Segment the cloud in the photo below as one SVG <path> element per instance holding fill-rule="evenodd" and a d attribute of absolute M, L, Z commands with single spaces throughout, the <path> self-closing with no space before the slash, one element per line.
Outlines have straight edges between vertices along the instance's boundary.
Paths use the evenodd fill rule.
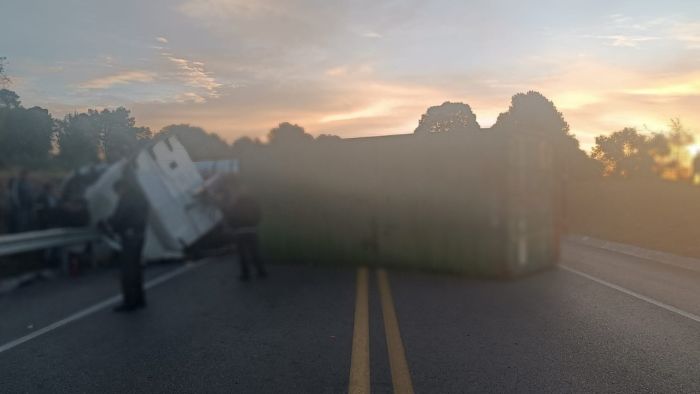
<path fill-rule="evenodd" d="M 677 17 L 657 17 L 645 19 L 636 19 L 631 17 L 618 14 L 607 16 L 612 23 L 612 29 L 613 33 L 609 35 L 591 36 L 597 38 L 608 40 L 612 46 L 625 47 L 638 47 L 640 43 L 657 40 L 666 40 L 679 42 L 685 45 L 689 49 L 700 49 L 700 23 Z M 653 33 L 653 35 L 639 35 L 640 32 Z"/>
<path fill-rule="evenodd" d="M 660 40 L 662 37 L 650 36 L 636 36 L 630 35 L 616 34 L 614 35 L 586 36 L 587 37 L 591 37 L 608 41 L 608 45 L 616 47 L 624 47 L 635 48 L 639 47 L 641 43 L 652 41 Z"/>
<path fill-rule="evenodd" d="M 325 75 L 332 77 L 345 77 L 350 76 L 369 75 L 373 73 L 374 69 L 372 65 L 368 64 L 360 64 L 356 65 L 346 65 L 334 67 L 330 68 L 325 71 Z"/>
<path fill-rule="evenodd" d="M 366 45 L 368 40 L 378 41 L 387 33 L 408 25 L 414 26 L 424 4 L 417 0 L 391 1 L 357 0 L 349 1 L 288 0 L 284 1 L 272 0 L 184 0 L 176 9 L 179 13 L 216 38 L 228 40 L 230 47 L 238 46 L 241 51 L 264 48 L 282 57 L 289 55 L 304 59 L 309 54 L 320 57 L 327 56 L 329 52 L 342 52 L 363 51 L 352 44 Z M 375 30 L 374 27 L 381 27 L 381 32 Z"/>
<path fill-rule="evenodd" d="M 362 34 L 362 36 L 366 38 L 381 38 L 384 36 L 374 31 L 369 31 Z"/>
<path fill-rule="evenodd" d="M 167 53 L 162 53 L 166 58 L 178 68 L 178 77 L 189 87 L 200 89 L 209 97 L 219 97 L 218 89 L 222 86 L 211 73 L 206 71 L 204 62 L 196 61 L 174 56 L 174 55 Z M 200 94 L 199 98 L 203 98 Z"/>
<path fill-rule="evenodd" d="M 205 98 L 198 94 L 194 92 L 186 92 L 176 96 L 175 101 L 179 103 L 184 103 L 188 102 L 199 103 L 197 104 L 203 103 L 207 101 L 206 98 Z"/>
<path fill-rule="evenodd" d="M 342 121 L 381 117 L 389 114 L 397 107 L 397 102 L 389 100 L 380 100 L 366 107 L 348 112 L 331 114 L 323 116 L 318 122 L 323 123 Z"/>
<path fill-rule="evenodd" d="M 343 30 L 343 6 L 334 2 L 297 0 L 282 1 L 270 0 L 249 1 L 245 0 L 187 0 L 176 9 L 182 14 L 224 37 L 234 37 L 234 41 L 244 36 L 247 43 L 264 43 L 279 50 L 286 50 L 291 47 L 305 47 L 329 41 L 339 31 Z"/>
<path fill-rule="evenodd" d="M 655 96 L 669 96 L 675 98 L 681 96 L 700 96 L 700 73 L 694 73 L 670 78 L 665 78 L 654 83 L 649 84 L 645 84 L 646 86 L 624 90 L 625 93 L 634 95 Z"/>
<path fill-rule="evenodd" d="M 556 104 L 558 109 L 575 109 L 583 107 L 602 101 L 603 97 L 591 92 L 583 91 L 565 91 L 560 93 L 556 93 L 549 98 Z"/>
<path fill-rule="evenodd" d="M 253 2 L 245 0 L 188 0 L 181 4 L 178 8 L 183 14 L 193 17 L 205 19 L 218 19 L 236 16 L 254 17 L 264 15 L 283 12 L 284 8 L 284 3 L 277 3 L 273 1 L 257 1 Z"/>
<path fill-rule="evenodd" d="M 158 36 L 160 37 L 156 37 L 156 41 L 158 41 L 160 43 L 167 44 L 169 42 L 166 37 Z"/>
<path fill-rule="evenodd" d="M 694 22 L 692 23 L 678 23 L 674 25 L 671 29 L 670 35 L 675 39 L 686 44 L 687 47 L 691 49 L 700 49 L 700 23 Z"/>
<path fill-rule="evenodd" d="M 348 74 L 348 67 L 346 66 L 337 66 L 339 67 L 334 67 L 327 70 L 326 70 L 325 74 L 329 76 L 335 77 L 340 76 L 344 76 Z"/>
<path fill-rule="evenodd" d="M 634 36 L 616 35 L 605 37 L 603 37 L 611 41 L 610 45 L 620 47 L 638 47 L 640 43 L 658 40 L 660 39 L 659 37 L 647 36 Z"/>
<path fill-rule="evenodd" d="M 397 133 L 411 133 L 416 126 L 421 114 L 429 107 L 453 97 L 439 90 L 407 83 L 392 83 L 369 79 L 350 81 L 322 81 L 310 79 L 256 83 L 235 88 L 223 87 L 219 98 L 208 99 L 206 105 L 193 105 L 185 103 L 142 103 L 132 106 L 139 121 L 156 128 L 178 122 L 188 122 L 202 126 L 221 135 L 231 141 L 243 135 L 262 137 L 279 122 L 286 121 L 301 124 L 312 134 L 331 133 L 348 137 Z"/>
<path fill-rule="evenodd" d="M 106 89 L 118 85 L 124 85 L 138 82 L 145 83 L 154 82 L 156 74 L 154 72 L 137 70 L 125 71 L 115 74 L 97 78 L 86 81 L 80 84 L 79 87 L 83 89 Z"/>
<path fill-rule="evenodd" d="M 219 90 L 223 86 L 212 73 L 208 71 L 204 62 L 190 59 L 167 52 L 159 48 L 155 58 L 146 63 L 147 69 L 127 70 L 89 80 L 78 84 L 79 91 L 73 92 L 74 101 L 89 99 L 93 105 L 100 103 L 107 105 L 114 103 L 149 101 L 160 103 L 177 102 L 184 102 L 201 104 L 208 100 L 219 96 Z M 125 68 L 116 64 L 110 64 L 109 67 Z"/>

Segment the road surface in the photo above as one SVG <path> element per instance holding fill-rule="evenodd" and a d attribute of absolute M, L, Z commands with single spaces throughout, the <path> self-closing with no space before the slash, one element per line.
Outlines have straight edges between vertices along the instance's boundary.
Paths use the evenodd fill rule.
<path fill-rule="evenodd" d="M 306 266 L 272 265 L 270 278 L 244 283 L 236 281 L 237 267 L 233 258 L 210 259 L 187 265 L 164 265 L 147 269 L 149 308 L 130 315 L 114 314 L 110 307 L 118 301 L 116 271 L 100 272 L 76 279 L 61 279 L 32 285 L 0 298 L 0 392 L 186 392 L 327 393 L 360 392 L 368 387 L 375 394 L 396 391 L 421 393 L 506 392 L 700 392 L 700 273 L 566 242 L 561 267 L 512 281 L 474 280 L 453 277 L 344 268 L 335 269 Z"/>

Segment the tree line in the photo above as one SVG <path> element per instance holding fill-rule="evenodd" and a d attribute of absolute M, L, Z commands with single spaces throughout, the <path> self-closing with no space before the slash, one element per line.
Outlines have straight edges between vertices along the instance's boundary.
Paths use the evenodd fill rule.
<path fill-rule="evenodd" d="M 121 107 L 114 109 L 90 109 L 85 112 L 69 114 L 57 120 L 44 108 L 23 106 L 19 95 L 4 87 L 0 92 L 0 169 L 20 167 L 34 169 L 57 168 L 71 169 L 98 162 L 113 162 L 133 154 L 154 138 L 166 135 L 176 135 L 195 161 L 233 158 L 247 150 L 259 148 L 341 140 L 337 135 L 324 134 L 314 137 L 299 125 L 284 122 L 269 131 L 265 140 L 241 137 L 229 145 L 217 135 L 187 124 L 168 125 L 155 134 L 150 128 L 138 125 L 128 109 Z M 536 133 L 549 140 L 554 148 L 555 165 L 570 177 L 583 178 L 606 176 L 621 178 L 640 178 L 659 177 L 679 180 L 690 179 L 694 176 L 687 147 L 694 142 L 693 136 L 678 119 L 671 120 L 669 130 L 664 132 L 643 133 L 631 127 L 606 135 L 599 135 L 590 156 L 583 151 L 564 118 L 552 102 L 538 92 L 531 91 L 514 95 L 508 110 L 500 115 L 489 131 L 504 132 L 510 131 Z M 484 132 L 469 105 L 462 103 L 446 102 L 427 109 L 420 119 L 414 133 L 418 135 L 437 132 L 474 133 Z M 3 72 L 3 58 L 0 58 L 0 86 L 8 86 L 9 80 Z"/>
<path fill-rule="evenodd" d="M 35 106 L 30 108 L 24 107 L 16 93 L 7 89 L 0 89 L 0 169 L 16 168 L 43 169 L 54 168 L 73 169 L 84 165 L 102 162 L 113 163 L 124 157 L 129 157 L 154 138 L 164 135 L 176 135 L 185 144 L 194 160 L 222 159 L 231 157 L 231 147 L 215 134 L 207 132 L 201 128 L 183 124 L 166 126 L 156 134 L 150 128 L 138 125 L 128 109 L 121 107 L 114 109 L 89 109 L 85 112 L 67 114 L 63 119 L 54 119 L 46 109 Z"/>

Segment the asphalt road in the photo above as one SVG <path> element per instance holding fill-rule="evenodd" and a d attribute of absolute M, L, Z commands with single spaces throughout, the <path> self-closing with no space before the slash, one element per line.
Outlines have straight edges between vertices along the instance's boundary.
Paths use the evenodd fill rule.
<path fill-rule="evenodd" d="M 491 281 L 391 272 L 383 284 L 375 270 L 366 270 L 366 291 L 358 283 L 358 270 L 349 268 L 335 269 L 304 266 L 272 266 L 270 278 L 244 283 L 236 281 L 237 267 L 233 259 L 214 259 L 186 266 L 176 265 L 149 267 L 148 309 L 129 315 L 114 314 L 110 307 L 118 290 L 115 272 L 107 271 L 76 279 L 62 279 L 36 284 L 0 297 L 0 392 L 144 392 L 341 393 L 369 387 L 376 393 L 392 392 L 393 388 L 420 393 L 509 392 L 700 392 L 700 320 L 700 273 L 568 243 L 563 248 L 562 267 L 512 281 Z"/>

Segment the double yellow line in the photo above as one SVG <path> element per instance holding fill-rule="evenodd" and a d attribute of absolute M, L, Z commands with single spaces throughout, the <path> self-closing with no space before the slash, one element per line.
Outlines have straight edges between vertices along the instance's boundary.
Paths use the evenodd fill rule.
<path fill-rule="evenodd" d="M 369 326 L 369 275 L 366 266 L 358 269 L 357 275 L 356 300 L 349 386 L 349 394 L 367 394 L 371 392 L 370 379 Z M 412 394 L 413 388 L 410 374 L 400 333 L 399 326 L 387 274 L 383 269 L 378 269 L 377 277 L 383 317 L 393 388 L 394 392 Z"/>

